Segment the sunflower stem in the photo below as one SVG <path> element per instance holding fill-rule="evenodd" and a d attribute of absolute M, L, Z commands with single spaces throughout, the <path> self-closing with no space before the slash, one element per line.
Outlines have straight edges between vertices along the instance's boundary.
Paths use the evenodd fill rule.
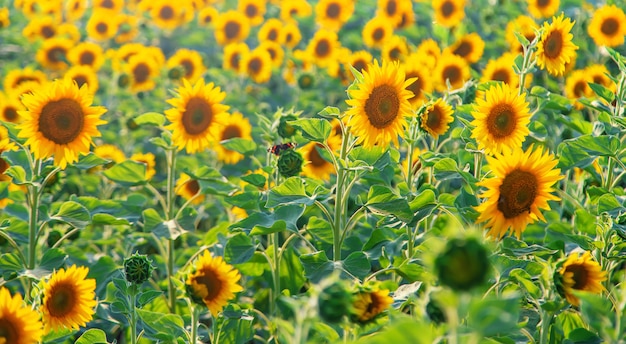
<path fill-rule="evenodd" d="M 190 344 L 196 344 L 197 342 L 197 330 L 199 319 L 199 312 L 198 307 L 192 304 L 191 307 L 191 339 Z"/>
<path fill-rule="evenodd" d="M 167 152 L 168 173 L 167 178 L 167 211 L 166 218 L 169 222 L 174 216 L 175 190 L 175 179 L 176 157 L 176 149 L 168 149 Z M 174 251 L 174 239 L 168 239 L 168 256 L 164 257 L 167 261 L 167 266 L 168 288 L 169 301 L 168 305 L 171 313 L 176 313 L 176 290 L 173 281 L 175 256 Z"/>
<path fill-rule="evenodd" d="M 475 153 L 474 154 L 474 177 L 478 180 L 480 179 L 481 171 L 482 166 L 483 154 L 479 152 Z"/>
<path fill-rule="evenodd" d="M 136 299 L 137 291 L 137 286 L 135 283 L 131 283 L 129 290 L 130 303 L 131 307 L 131 320 L 130 324 L 131 332 L 131 344 L 137 344 L 137 333 L 136 329 L 137 325 Z"/>
<path fill-rule="evenodd" d="M 545 310 L 541 310 L 541 318 L 540 339 L 539 343 L 541 344 L 545 344 L 549 343 L 548 338 L 550 326 L 552 319 L 552 313 L 549 312 Z"/>
<path fill-rule="evenodd" d="M 273 276 L 274 280 L 273 282 L 274 288 L 274 294 L 272 302 L 273 306 L 273 314 L 275 315 L 277 310 L 276 303 L 281 293 L 280 278 L 280 261 L 279 238 L 279 234 L 280 233 L 276 232 L 271 235 L 273 250 L 273 257 L 274 272 Z"/>
<path fill-rule="evenodd" d="M 343 215 L 347 212 L 343 203 L 345 171 L 343 164 L 346 157 L 348 148 L 349 134 L 344 134 L 342 138 L 342 143 L 340 153 L 339 166 L 337 166 L 336 191 L 334 215 L 333 238 L 333 261 L 341 261 L 341 243 L 342 233 L 344 229 Z"/>
<path fill-rule="evenodd" d="M 610 192 L 612 188 L 613 180 L 614 160 L 612 157 L 608 157 L 607 178 L 606 176 L 605 184 L 605 188 Z"/>
<path fill-rule="evenodd" d="M 38 187 L 43 187 L 43 185 L 39 186 L 32 184 L 28 186 L 28 196 L 29 202 L 27 202 L 29 207 L 29 244 L 28 269 L 33 270 L 36 264 L 36 248 L 38 232 L 39 205 L 40 197 L 40 191 Z M 35 160 L 33 166 L 33 177 L 36 181 L 39 177 L 41 167 L 40 160 Z"/>

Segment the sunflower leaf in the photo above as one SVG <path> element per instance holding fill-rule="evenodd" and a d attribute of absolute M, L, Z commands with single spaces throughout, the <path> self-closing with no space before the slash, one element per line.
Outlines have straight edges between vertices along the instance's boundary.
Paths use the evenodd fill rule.
<path fill-rule="evenodd" d="M 370 263 L 365 253 L 361 252 L 352 252 L 347 258 L 341 262 L 345 270 L 351 274 L 362 279 L 365 278 L 370 271 L 371 267 Z"/>
<path fill-rule="evenodd" d="M 100 157 L 96 155 L 91 152 L 88 153 L 88 154 L 81 156 L 78 162 L 72 165 L 75 167 L 81 170 L 86 170 L 90 169 L 94 167 L 103 165 L 107 163 L 107 160 Z"/>
<path fill-rule="evenodd" d="M 228 149 L 244 155 L 249 155 L 255 152 L 257 148 L 257 146 L 253 141 L 238 137 L 233 138 L 221 141 L 221 145 Z"/>
<path fill-rule="evenodd" d="M 615 94 L 610 90 L 602 85 L 596 83 L 590 82 L 588 82 L 589 87 L 594 91 L 596 95 L 609 102 L 609 103 L 613 101 L 615 98 Z"/>
<path fill-rule="evenodd" d="M 157 126 L 161 126 L 165 123 L 166 119 L 167 118 L 163 115 L 159 113 L 153 112 L 148 112 L 143 114 L 142 114 L 133 119 L 134 123 L 138 125 L 148 124 L 151 125 Z"/>
<path fill-rule="evenodd" d="M 334 263 L 327 258 L 325 251 L 318 251 L 313 253 L 300 255 L 300 257 L 304 270 L 305 276 L 311 280 L 311 282 L 315 283 L 321 280 L 325 277 L 331 274 L 334 270 Z"/>
<path fill-rule="evenodd" d="M 99 329 L 90 329 L 85 332 L 76 340 L 75 344 L 106 344 L 108 343 L 105 332 Z"/>
<path fill-rule="evenodd" d="M 136 309 L 137 313 L 143 324 L 145 336 L 151 339 L 156 339 L 167 342 L 174 342 L 178 338 L 184 336 L 184 321 L 179 315 L 173 314 L 165 314 L 157 312 L 148 311 L 143 309 Z"/>
<path fill-rule="evenodd" d="M 330 122 L 325 119 L 314 118 L 310 119 L 300 119 L 292 121 L 286 122 L 302 132 L 302 136 L 309 140 L 322 143 L 329 137 L 332 129 Z"/>
<path fill-rule="evenodd" d="M 91 218 L 89 211 L 85 207 L 79 203 L 72 201 L 67 201 L 62 204 L 56 214 L 50 216 L 50 220 L 56 220 L 64 222 L 69 224 L 74 227 L 79 228 L 83 228 L 87 226 L 90 222 Z"/>
<path fill-rule="evenodd" d="M 224 251 L 224 260 L 230 264 L 237 264 L 244 263 L 251 259 L 254 254 L 256 247 L 252 242 L 251 237 L 245 234 L 240 232 L 228 239 Z"/>
<path fill-rule="evenodd" d="M 104 175 L 111 180 L 123 186 L 132 186 L 141 185 L 146 183 L 146 164 L 130 160 L 127 160 L 117 164 L 112 167 L 104 171 Z"/>

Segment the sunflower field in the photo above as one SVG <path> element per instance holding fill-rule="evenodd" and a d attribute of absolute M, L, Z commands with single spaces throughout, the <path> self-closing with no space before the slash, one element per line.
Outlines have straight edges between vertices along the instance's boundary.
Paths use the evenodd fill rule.
<path fill-rule="evenodd" d="M 63 343 L 95 344 L 194 343 L 362 343 L 469 343 L 626 343 L 626 1 L 529 0 L 0 0 L 0 344 Z"/>

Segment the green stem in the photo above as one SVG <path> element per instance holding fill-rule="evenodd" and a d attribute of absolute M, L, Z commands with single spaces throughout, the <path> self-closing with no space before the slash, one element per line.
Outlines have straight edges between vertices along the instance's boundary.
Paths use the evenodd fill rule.
<path fill-rule="evenodd" d="M 36 249 L 38 230 L 39 207 L 40 193 L 37 186 L 32 184 L 28 186 L 28 196 L 29 200 L 28 204 L 29 208 L 29 246 L 28 269 L 34 269 L 36 264 Z M 33 173 L 34 178 L 38 178 L 40 165 L 35 161 Z"/>
<path fill-rule="evenodd" d="M 273 309 L 273 314 L 276 315 L 277 308 L 276 306 L 276 302 L 281 293 L 280 278 L 280 261 L 279 238 L 279 233 L 277 232 L 271 235 L 273 250 L 273 265 L 274 271 L 273 278 L 274 294 L 272 299 Z"/>
<path fill-rule="evenodd" d="M 478 181 L 480 178 L 482 165 L 482 161 L 483 155 L 482 153 L 475 152 L 477 153 L 474 153 L 474 176 Z"/>
<path fill-rule="evenodd" d="M 608 159 L 607 176 L 605 182 L 605 188 L 610 192 L 612 187 L 613 177 L 614 164 L 614 160 L 613 158 L 609 156 Z"/>
<path fill-rule="evenodd" d="M 176 157 L 176 150 L 172 149 L 167 150 L 168 160 L 167 191 L 167 208 L 166 219 L 169 220 L 173 219 L 175 215 L 174 213 L 175 197 L 175 179 Z M 173 282 L 174 270 L 175 254 L 174 239 L 168 239 L 168 245 L 167 268 L 169 304 L 168 305 L 171 313 L 176 313 L 176 290 Z"/>
<path fill-rule="evenodd" d="M 198 307 L 192 304 L 191 307 L 191 339 L 190 344 L 196 344 L 197 342 L 197 332 L 199 317 L 199 312 Z"/>
<path fill-rule="evenodd" d="M 550 326 L 552 319 L 552 315 L 549 311 L 542 310 L 541 313 L 541 322 L 542 320 L 540 331 L 540 339 L 539 343 L 542 344 L 546 344 L 549 342 L 548 339 Z"/>
<path fill-rule="evenodd" d="M 345 134 L 342 139 L 342 144 L 340 152 L 340 157 L 337 168 L 336 189 L 333 234 L 333 261 L 341 261 L 341 239 L 344 228 L 343 215 L 346 211 L 343 201 L 345 170 L 343 165 L 342 165 L 346 158 L 349 138 L 349 134 Z"/>
<path fill-rule="evenodd" d="M 137 288 L 136 284 L 132 283 L 129 289 L 130 293 L 131 317 L 131 321 L 130 325 L 131 331 L 131 344 L 136 344 L 137 342 L 137 333 L 136 329 L 137 325 L 136 299 L 137 292 Z"/>

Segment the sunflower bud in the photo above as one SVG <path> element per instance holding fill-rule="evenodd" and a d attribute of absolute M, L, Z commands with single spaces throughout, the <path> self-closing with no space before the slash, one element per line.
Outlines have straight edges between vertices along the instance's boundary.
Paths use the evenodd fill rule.
<path fill-rule="evenodd" d="M 127 74 L 123 74 L 119 76 L 117 83 L 118 87 L 122 88 L 126 88 L 129 86 L 130 82 L 130 76 Z"/>
<path fill-rule="evenodd" d="M 135 254 L 130 257 L 124 260 L 124 270 L 127 281 L 138 285 L 148 280 L 151 275 L 154 268 L 151 264 L 151 260 L 148 259 L 146 255 Z"/>
<path fill-rule="evenodd" d="M 435 266 L 440 283 L 449 287 L 455 290 L 466 291 L 483 284 L 486 280 L 490 265 L 487 251 L 482 244 L 473 238 L 463 239 L 456 238 L 448 241 L 445 250 L 435 259 Z"/>
<path fill-rule="evenodd" d="M 174 80 L 178 80 L 182 78 L 184 76 L 185 72 L 184 68 L 181 66 L 176 66 L 178 67 L 171 68 L 168 72 L 168 78 Z"/>
<path fill-rule="evenodd" d="M 297 117 L 292 115 L 288 115 L 288 116 L 281 117 L 280 120 L 278 128 L 278 134 L 283 138 L 289 138 L 295 135 L 296 131 L 294 127 L 287 123 L 289 121 L 297 120 Z"/>
<path fill-rule="evenodd" d="M 432 322 L 436 324 L 440 324 L 446 322 L 447 320 L 446 316 L 442 309 L 441 308 L 435 301 L 431 299 L 426 306 L 426 312 L 429 318 Z"/>
<path fill-rule="evenodd" d="M 303 73 L 305 74 L 300 75 L 298 79 L 298 85 L 302 90 L 310 89 L 314 86 L 315 82 L 313 75 L 308 73 Z"/>
<path fill-rule="evenodd" d="M 300 174 L 302 170 L 303 158 L 301 154 L 292 149 L 289 149 L 282 152 L 278 160 L 278 168 L 279 172 L 282 176 L 286 178 L 294 176 Z"/>
<path fill-rule="evenodd" d="M 337 323 L 341 321 L 344 316 L 349 315 L 352 307 L 353 299 L 352 295 L 346 288 L 343 283 L 336 282 L 325 288 L 319 296 L 319 305 L 318 303 L 320 317 L 325 321 L 329 323 Z"/>

